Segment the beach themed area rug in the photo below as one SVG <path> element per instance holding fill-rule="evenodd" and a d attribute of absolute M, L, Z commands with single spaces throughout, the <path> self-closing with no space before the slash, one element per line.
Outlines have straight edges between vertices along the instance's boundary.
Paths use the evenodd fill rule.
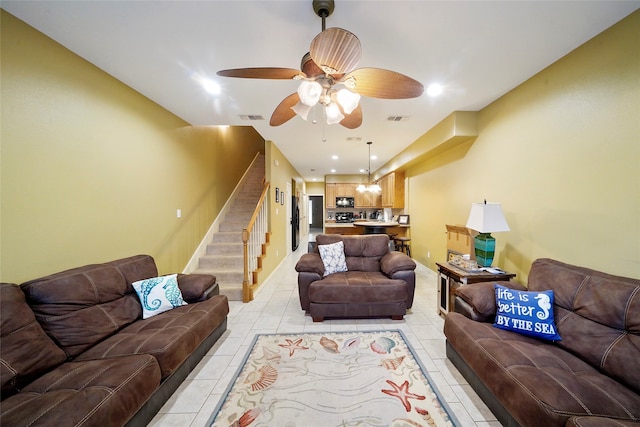
<path fill-rule="evenodd" d="M 401 331 L 377 331 L 373 332 L 278 334 L 257 335 L 234 379 L 210 418 L 209 426 L 288 426 L 383 426 L 388 427 L 447 426 L 458 424 L 414 354 Z"/>

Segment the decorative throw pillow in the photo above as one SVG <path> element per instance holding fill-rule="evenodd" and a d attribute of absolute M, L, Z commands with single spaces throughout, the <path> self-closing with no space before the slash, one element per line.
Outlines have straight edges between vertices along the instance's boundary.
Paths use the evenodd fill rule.
<path fill-rule="evenodd" d="M 325 268 L 324 276 L 338 272 L 343 272 L 347 271 L 346 259 L 344 252 L 344 243 L 342 241 L 331 244 L 325 245 L 319 245 L 318 249 Z"/>
<path fill-rule="evenodd" d="M 132 285 L 137 293 L 141 303 L 143 311 L 143 320 L 182 305 L 187 305 L 183 298 L 177 282 L 177 274 L 173 274 L 166 276 L 152 278 L 134 282 Z"/>
<path fill-rule="evenodd" d="M 495 320 L 494 327 L 548 340 L 557 341 L 562 339 L 556 330 L 553 308 L 554 295 L 552 290 L 539 292 L 514 290 L 495 283 L 495 290 L 497 310 Z"/>

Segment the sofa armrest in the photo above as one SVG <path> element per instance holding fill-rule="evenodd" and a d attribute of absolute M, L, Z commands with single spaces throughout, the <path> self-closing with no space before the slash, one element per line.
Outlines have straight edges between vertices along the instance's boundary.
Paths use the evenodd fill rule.
<path fill-rule="evenodd" d="M 381 271 L 390 277 L 396 273 L 402 271 L 414 271 L 416 267 L 415 262 L 408 256 L 405 253 L 397 251 L 390 251 L 382 257 L 380 261 L 380 265 Z"/>
<path fill-rule="evenodd" d="M 515 282 L 509 282 L 503 281 L 501 282 L 482 282 L 459 287 L 455 289 L 456 298 L 454 304 L 455 311 L 460 313 L 473 320 L 485 322 L 493 322 L 496 312 L 496 301 L 494 284 L 497 283 L 509 288 L 519 290 L 526 290 L 525 287 Z"/>
<path fill-rule="evenodd" d="M 306 253 L 308 254 L 303 254 L 295 266 L 295 270 L 299 273 L 315 273 L 323 277 L 325 270 L 325 268 L 319 253 Z"/>
<path fill-rule="evenodd" d="M 184 299 L 188 303 L 192 303 L 206 300 L 219 293 L 219 290 L 217 285 L 215 276 L 208 274 L 178 274 L 177 278 L 179 287 Z"/>

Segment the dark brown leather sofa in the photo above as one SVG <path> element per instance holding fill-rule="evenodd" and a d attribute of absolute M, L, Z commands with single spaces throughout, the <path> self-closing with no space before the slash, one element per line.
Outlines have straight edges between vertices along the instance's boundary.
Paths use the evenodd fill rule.
<path fill-rule="evenodd" d="M 301 308 L 310 314 L 314 322 L 320 322 L 327 318 L 388 317 L 401 320 L 412 305 L 415 291 L 415 262 L 403 252 L 389 251 L 389 239 L 387 235 L 380 234 L 362 235 L 320 235 L 316 236 L 316 244 L 312 252 L 302 255 L 295 268 L 298 273 L 298 286 Z M 317 246 L 340 242 L 344 242 L 344 250 L 348 271 L 330 274 L 324 277 L 325 268 Z"/>
<path fill-rule="evenodd" d="M 0 426 L 145 426 L 226 329 L 226 320 L 229 309 L 227 297 L 219 295 L 215 277 L 210 275 L 178 275 L 178 285 L 187 304 L 143 320 L 141 305 L 131 283 L 159 275 L 154 260 L 148 255 L 139 255 L 107 263 L 84 266 L 31 281 L 19 286 L 7 283 L 0 284 L 0 314 L 1 318 L 0 367 L 2 391 Z"/>
<path fill-rule="evenodd" d="M 553 290 L 555 322 L 562 341 L 547 341 L 492 327 L 496 311 L 494 283 L 482 283 L 457 288 L 456 308 L 446 316 L 444 330 L 447 340 L 447 355 L 504 426 L 639 426 L 640 417 L 640 280 L 615 276 L 549 259 L 539 259 L 534 262 L 528 280 L 528 290 L 533 291 Z M 516 283 L 498 282 L 507 287 L 525 289 Z"/>

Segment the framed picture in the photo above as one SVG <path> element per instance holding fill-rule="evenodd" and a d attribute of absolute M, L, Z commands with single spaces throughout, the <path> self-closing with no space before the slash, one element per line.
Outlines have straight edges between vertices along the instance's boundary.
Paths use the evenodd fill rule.
<path fill-rule="evenodd" d="M 276 187 L 275 190 L 275 202 L 278 203 L 280 202 L 280 192 L 278 187 Z"/>
<path fill-rule="evenodd" d="M 409 224 L 409 215 L 399 215 L 398 218 L 398 223 L 401 225 L 405 225 Z"/>
<path fill-rule="evenodd" d="M 281 205 L 284 205 L 285 200 L 284 196 L 284 192 L 282 190 L 280 193 L 280 201 Z"/>

